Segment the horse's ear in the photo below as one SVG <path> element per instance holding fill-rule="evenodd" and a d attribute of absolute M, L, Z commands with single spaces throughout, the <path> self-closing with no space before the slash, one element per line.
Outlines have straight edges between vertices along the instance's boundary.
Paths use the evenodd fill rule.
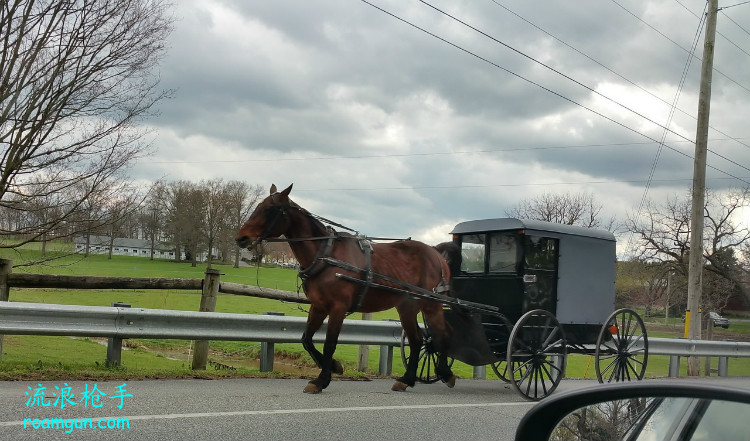
<path fill-rule="evenodd" d="M 277 193 L 277 189 L 275 185 L 276 184 L 272 184 L 272 185 L 270 189 L 270 194 L 272 195 L 276 193 Z"/>
<path fill-rule="evenodd" d="M 292 189 L 293 185 L 292 183 L 290 186 L 281 192 L 281 195 L 288 197 L 288 196 Z"/>

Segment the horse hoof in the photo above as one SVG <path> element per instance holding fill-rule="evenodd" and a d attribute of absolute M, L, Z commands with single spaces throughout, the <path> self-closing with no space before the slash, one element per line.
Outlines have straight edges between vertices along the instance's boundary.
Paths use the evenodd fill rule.
<path fill-rule="evenodd" d="M 344 373 L 344 369 L 342 364 L 337 360 L 333 360 L 332 365 L 332 372 L 340 375 Z"/>
<path fill-rule="evenodd" d="M 398 381 L 396 381 L 390 390 L 400 392 L 406 391 L 408 385 L 402 382 Z"/>
<path fill-rule="evenodd" d="M 451 375 L 453 376 L 448 380 L 444 380 L 444 382 L 449 388 L 453 388 L 455 385 L 457 377 L 455 375 Z"/>
<path fill-rule="evenodd" d="M 314 394 L 318 394 L 322 392 L 322 389 L 316 385 L 311 382 L 306 385 L 306 386 L 303 391 L 305 393 Z"/>

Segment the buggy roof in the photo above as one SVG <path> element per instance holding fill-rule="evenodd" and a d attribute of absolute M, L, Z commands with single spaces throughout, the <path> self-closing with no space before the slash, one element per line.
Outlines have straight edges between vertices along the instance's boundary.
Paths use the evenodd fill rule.
<path fill-rule="evenodd" d="M 451 234 L 483 233 L 487 232 L 513 230 L 528 230 L 538 232 L 548 232 L 567 235 L 580 236 L 612 241 L 616 240 L 612 232 L 604 230 L 555 223 L 543 221 L 511 218 L 494 218 L 496 219 L 473 220 L 460 223 L 455 226 Z"/>

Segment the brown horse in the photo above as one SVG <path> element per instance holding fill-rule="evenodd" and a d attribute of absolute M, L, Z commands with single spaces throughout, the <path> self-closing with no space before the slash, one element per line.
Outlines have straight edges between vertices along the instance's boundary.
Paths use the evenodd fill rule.
<path fill-rule="evenodd" d="M 273 184 L 268 195 L 257 207 L 239 231 L 236 240 L 238 246 L 250 248 L 262 240 L 284 236 L 301 266 L 300 275 L 305 293 L 311 304 L 306 329 L 302 337 L 303 346 L 321 369 L 319 376 L 305 387 L 304 392 L 319 393 L 330 384 L 332 373 L 343 373 L 343 366 L 333 357 L 344 318 L 350 312 L 377 312 L 396 307 L 411 349 L 405 375 L 397 379 L 391 390 L 402 391 L 415 384 L 420 352 L 423 343 L 416 316 L 421 310 L 434 335 L 439 349 L 448 339 L 449 330 L 440 303 L 373 287 L 366 288 L 368 275 L 379 274 L 423 289 L 432 290 L 445 285 L 450 276 L 448 265 L 436 249 L 418 241 L 406 240 L 387 243 L 371 244 L 349 234 L 336 233 L 329 229 L 313 215 L 289 199 L 292 185 L 279 193 Z M 445 355 L 440 355 L 435 373 L 450 387 L 454 387 L 455 377 L 447 363 Z M 321 326 L 328 316 L 327 332 L 322 354 L 313 344 L 313 335 Z M 362 283 L 343 280 L 336 273 L 362 280 Z M 394 287 L 404 287 L 378 278 L 378 284 Z"/>

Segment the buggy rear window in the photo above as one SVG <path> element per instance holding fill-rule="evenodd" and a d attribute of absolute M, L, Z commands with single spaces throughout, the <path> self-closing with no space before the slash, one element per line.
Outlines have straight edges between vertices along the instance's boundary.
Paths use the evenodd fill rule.
<path fill-rule="evenodd" d="M 461 245 L 461 272 L 470 273 L 483 273 L 485 270 L 485 234 L 467 234 L 462 236 Z"/>
<path fill-rule="evenodd" d="M 519 235 L 515 232 L 495 232 L 484 234 L 466 234 L 461 237 L 461 272 L 475 274 L 488 272 L 493 273 L 516 272 L 521 253 Z"/>
<path fill-rule="evenodd" d="M 515 232 L 498 232 L 489 234 L 489 272 L 516 272 L 520 254 L 519 238 Z"/>

